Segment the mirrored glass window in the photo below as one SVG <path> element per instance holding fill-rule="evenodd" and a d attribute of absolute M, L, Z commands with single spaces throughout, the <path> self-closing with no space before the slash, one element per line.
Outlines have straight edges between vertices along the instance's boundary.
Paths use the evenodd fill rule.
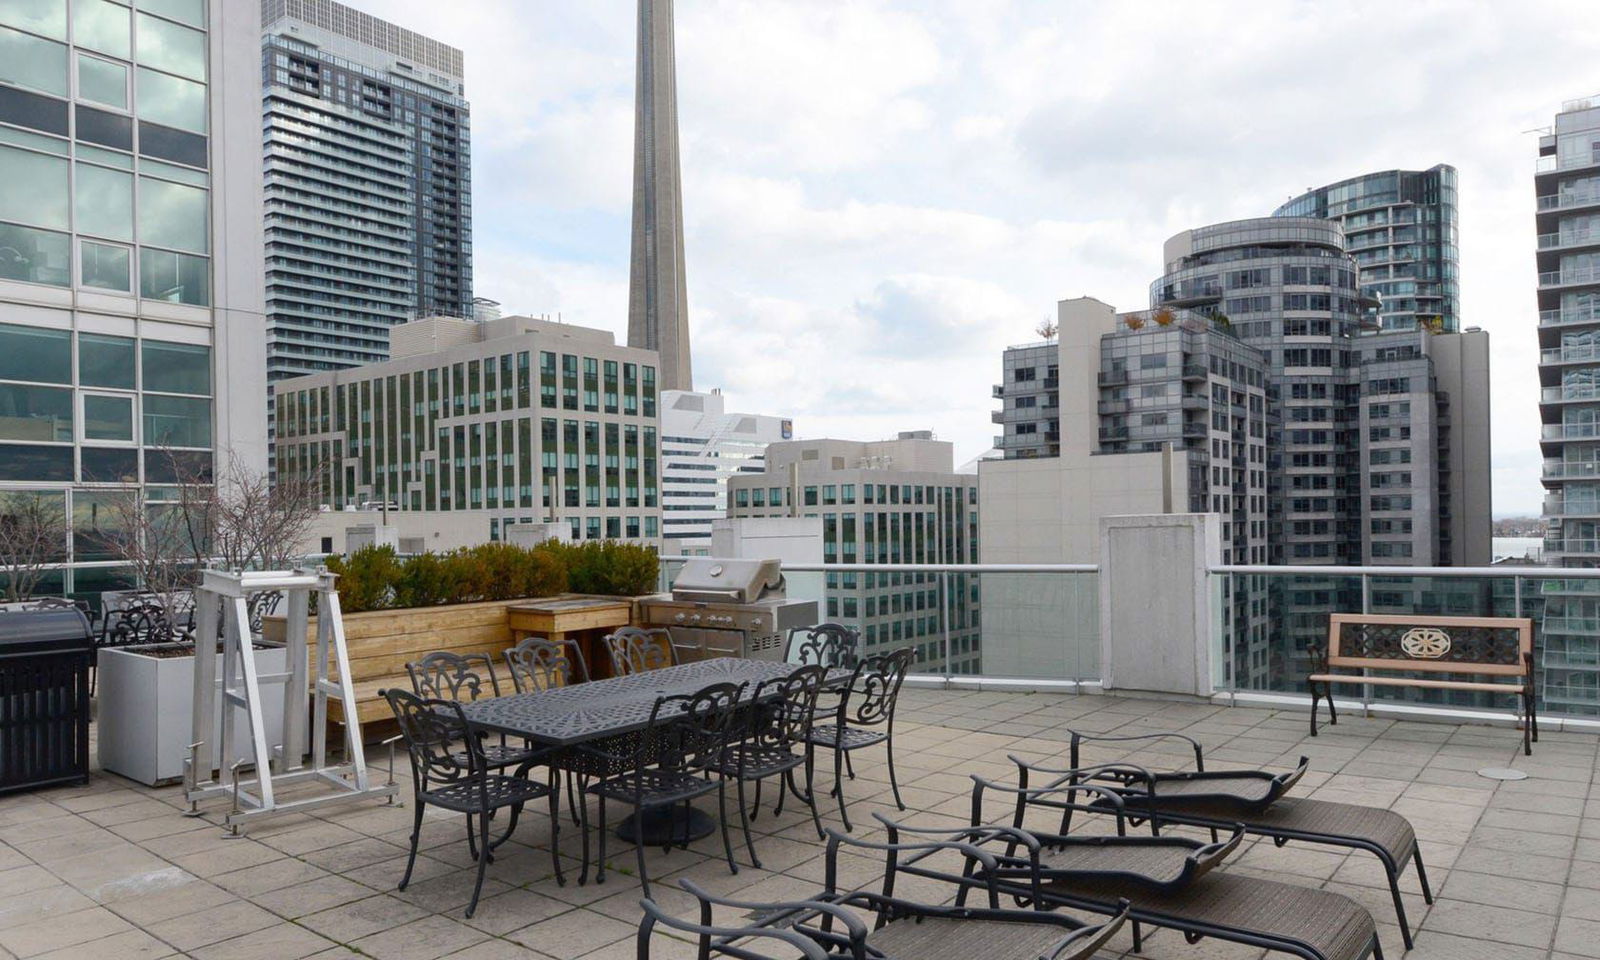
<path fill-rule="evenodd" d="M 191 186 L 141 177 L 139 191 L 139 238 L 141 243 L 199 253 L 208 252 L 207 191 Z"/>
<path fill-rule="evenodd" d="M 209 305 L 209 258 L 144 248 L 140 252 L 140 297 L 201 306 Z"/>
<path fill-rule="evenodd" d="M 0 379 L 70 384 L 71 352 L 71 331 L 7 324 L 0 324 Z"/>
<path fill-rule="evenodd" d="M 203 448 L 211 446 L 211 400 L 200 398 L 145 395 L 143 399 L 144 417 L 144 443 L 148 446 L 197 447 Z"/>
<path fill-rule="evenodd" d="M 80 282 L 83 286 L 123 292 L 131 292 L 131 250 L 125 247 L 103 244 L 85 240 L 80 243 Z"/>
<path fill-rule="evenodd" d="M 204 33 L 141 12 L 138 16 L 138 61 L 142 64 L 198 80 L 205 81 L 206 49 Z"/>
<path fill-rule="evenodd" d="M 63 96 L 67 95 L 66 46 L 62 44 L 0 26 L 0 80 L 45 91 Z"/>
<path fill-rule="evenodd" d="M 62 158 L 0 146 L 0 219 L 11 220 L 38 226 L 68 229 L 67 164 Z"/>
<path fill-rule="evenodd" d="M 0 223 L 0 279 L 64 286 L 70 285 L 69 240 L 66 234 L 8 224 Z"/>
<path fill-rule="evenodd" d="M 131 54 L 130 39 L 130 12 L 127 7 L 107 0 L 73 0 L 73 40 L 76 46 L 90 49 L 123 59 L 129 59 Z"/>
<path fill-rule="evenodd" d="M 32 32 L 62 40 L 66 40 L 67 10 L 66 0 L 7 0 L 0 4 L 0 22 Z"/>
<path fill-rule="evenodd" d="M 145 340 L 142 345 L 143 357 L 143 389 L 147 391 L 209 395 L 211 391 L 211 354 L 210 347 Z"/>
<path fill-rule="evenodd" d="M 128 80 L 128 70 L 126 66 L 92 56 L 78 54 L 78 72 L 79 76 L 78 93 L 80 98 L 122 109 L 128 108 L 127 86 Z"/>
<path fill-rule="evenodd" d="M 75 204 L 78 232 L 128 241 L 133 240 L 133 176 L 128 172 L 80 163 L 76 165 L 76 193 Z"/>
<path fill-rule="evenodd" d="M 137 112 L 142 120 L 152 121 L 192 132 L 204 133 L 207 128 L 205 85 L 141 67 L 138 72 Z"/>
<path fill-rule="evenodd" d="M 133 398 L 129 396 L 89 395 L 83 396 L 83 415 L 84 421 L 83 436 L 85 440 L 133 442 Z"/>
<path fill-rule="evenodd" d="M 139 8 L 149 11 L 199 27 L 205 26 L 205 0 L 139 0 Z"/>
<path fill-rule="evenodd" d="M 29 386 L 17 384 L 0 384 L 0 440 L 51 442 L 71 442 L 73 438 L 73 419 L 70 389 Z"/>
<path fill-rule="evenodd" d="M 133 339 L 106 335 L 80 334 L 78 339 L 79 363 L 79 381 L 81 385 L 132 389 L 135 384 L 135 347 Z"/>

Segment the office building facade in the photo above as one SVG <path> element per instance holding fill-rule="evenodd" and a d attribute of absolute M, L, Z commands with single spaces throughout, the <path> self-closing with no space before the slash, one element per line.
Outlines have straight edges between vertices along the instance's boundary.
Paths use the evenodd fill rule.
<path fill-rule="evenodd" d="M 689 555 L 710 555 L 714 521 L 727 516 L 729 478 L 742 474 L 762 474 L 767 444 L 793 439 L 793 421 L 778 417 L 727 412 L 725 399 L 719 390 L 708 393 L 666 390 L 661 393 L 661 431 L 663 538 L 668 548 Z"/>
<path fill-rule="evenodd" d="M 1544 513 L 1547 523 L 1546 562 L 1559 566 L 1592 567 L 1600 564 L 1600 101 L 1577 101 L 1567 104 L 1540 140 L 1535 174 L 1540 364 Z M 1568 711 L 1595 714 L 1600 690 L 1600 599 L 1585 581 L 1547 581 L 1541 585 L 1545 603 L 1542 695 Z"/>
<path fill-rule="evenodd" d="M 574 539 L 659 540 L 661 518 L 656 358 L 653 353 L 616 345 L 608 332 L 515 315 L 487 322 L 433 317 L 394 328 L 392 360 L 284 381 L 279 386 L 279 469 L 314 474 L 331 509 L 384 506 L 399 511 L 486 511 L 490 516 L 489 539 L 502 539 L 509 524 L 563 521 Z"/>
<path fill-rule="evenodd" d="M 1002 433 L 995 437 L 994 447 L 1007 459 L 1059 456 L 1060 450 L 1058 347 L 1054 340 L 1010 347 L 1003 354 L 1001 382 L 993 387 L 993 396 L 1002 401 L 1001 409 L 993 412 L 991 421 L 1002 426 Z"/>
<path fill-rule="evenodd" d="M 464 95 L 461 51 L 330 0 L 262 0 L 261 92 L 264 126 L 269 381 L 385 360 L 389 355 L 389 328 L 420 316 L 472 316 L 471 171 L 469 108 Z"/>
<path fill-rule="evenodd" d="M 769 444 L 763 474 L 738 474 L 729 479 L 730 517 L 820 517 L 823 524 L 823 562 L 845 564 L 963 564 L 979 562 L 977 476 L 954 473 L 953 446 L 925 431 L 903 432 L 894 440 L 862 442 L 829 439 Z M 973 674 L 981 672 L 979 579 L 977 575 L 864 571 L 826 573 L 825 617 L 860 629 L 866 653 L 878 653 L 910 645 L 917 649 L 916 671 Z"/>
<path fill-rule="evenodd" d="M 70 521 L 66 570 L 50 573 L 38 592 L 75 594 L 97 601 L 99 591 L 130 585 L 110 541 L 124 535 L 109 504 L 140 483 L 154 501 L 173 494 L 172 482 L 238 467 L 257 473 L 265 467 L 264 378 L 258 136 L 254 60 L 259 38 L 256 10 L 220 0 L 148 0 L 132 5 L 99 0 L 0 3 L 0 495 L 8 511 L 34 497 Z"/>
<path fill-rule="evenodd" d="M 1359 176 L 1306 192 L 1280 206 L 1273 216 L 1329 218 L 1343 227 L 1347 251 L 1358 266 L 1358 284 L 1370 302 L 1363 311 L 1362 332 L 1392 332 L 1418 329 L 1454 333 L 1460 329 L 1457 176 L 1454 166 L 1440 164 L 1423 171 L 1391 170 Z"/>

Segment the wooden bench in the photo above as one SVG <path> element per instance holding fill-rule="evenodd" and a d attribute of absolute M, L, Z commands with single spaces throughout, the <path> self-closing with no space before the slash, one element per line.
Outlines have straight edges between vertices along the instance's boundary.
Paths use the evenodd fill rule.
<path fill-rule="evenodd" d="M 1458 617 L 1415 615 L 1330 614 L 1327 651 L 1313 649 L 1313 656 L 1321 659 L 1322 671 L 1306 678 L 1312 698 L 1310 733 L 1317 736 L 1318 697 L 1327 698 L 1331 724 L 1338 723 L 1331 690 L 1332 684 L 1364 684 L 1497 693 L 1521 697 L 1524 712 L 1523 739 L 1525 754 L 1531 755 L 1531 744 L 1538 740 L 1532 620 L 1524 618 Z M 1510 679 L 1475 681 L 1372 674 L 1372 670 L 1501 677 Z M 1360 669 L 1364 673 L 1334 673 L 1337 668 Z"/>

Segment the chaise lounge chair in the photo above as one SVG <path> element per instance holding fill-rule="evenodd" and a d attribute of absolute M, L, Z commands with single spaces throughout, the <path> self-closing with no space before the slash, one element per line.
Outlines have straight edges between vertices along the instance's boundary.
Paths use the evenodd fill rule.
<path fill-rule="evenodd" d="M 1414 862 L 1424 900 L 1431 905 L 1433 897 L 1413 827 L 1403 815 L 1377 807 L 1285 796 L 1306 771 L 1310 762 L 1304 757 L 1293 771 L 1276 775 L 1261 771 L 1206 771 L 1202 747 L 1195 739 L 1174 732 L 1129 736 L 1093 736 L 1072 732 L 1067 770 L 1050 770 L 1013 757 L 1025 787 L 1030 773 L 1043 774 L 1051 784 L 1091 779 L 1115 785 L 1122 803 L 1112 804 L 1102 795 L 1082 806 L 1073 804 L 1065 808 L 1062 833 L 1067 832 L 1073 808 L 1125 814 L 1137 822 L 1149 821 L 1153 834 L 1163 825 L 1186 825 L 1225 831 L 1240 823 L 1249 834 L 1270 837 L 1279 848 L 1291 840 L 1364 850 L 1377 856 L 1384 869 L 1407 951 L 1415 945 L 1398 882 L 1409 861 Z M 1189 772 L 1151 772 L 1135 765 L 1117 762 L 1090 768 L 1095 773 L 1083 773 L 1081 748 L 1084 743 L 1158 740 L 1166 738 L 1182 740 L 1192 748 L 1196 770 Z"/>
<path fill-rule="evenodd" d="M 1208 843 L 1184 837 L 1072 836 L 1026 831 L 1014 824 L 1004 850 L 991 852 L 1000 865 L 994 873 L 970 866 L 963 878 L 970 890 L 996 883 L 1019 903 L 1111 914 L 1126 902 L 1136 950 L 1141 949 L 1143 925 L 1175 929 L 1192 943 L 1207 936 L 1312 960 L 1383 960 L 1374 920 L 1365 907 L 1337 893 L 1216 870 L 1238 847 L 1246 832 L 1236 825 L 1227 838 Z M 974 777 L 973 810 L 981 811 L 985 792 L 998 791 L 1018 797 L 1018 824 L 1027 808 L 1037 806 L 1059 811 L 1058 797 L 1083 789 L 1082 783 L 1034 788 L 1012 787 Z M 948 872 L 929 868 L 915 858 L 897 866 L 902 874 L 953 879 Z M 883 818 L 891 844 L 906 829 Z"/>

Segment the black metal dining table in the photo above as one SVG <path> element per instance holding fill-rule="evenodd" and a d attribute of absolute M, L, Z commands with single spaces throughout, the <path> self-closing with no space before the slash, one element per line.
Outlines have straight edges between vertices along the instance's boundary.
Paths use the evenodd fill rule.
<path fill-rule="evenodd" d="M 483 731 L 521 738 L 543 746 L 572 748 L 600 743 L 615 745 L 618 740 L 645 730 L 659 697 L 688 695 L 714 683 L 746 684 L 741 700 L 753 703 L 755 689 L 763 682 L 787 676 L 799 666 L 791 663 L 724 657 L 695 662 L 611 678 L 481 700 L 461 704 L 468 722 Z M 645 843 L 660 844 L 670 836 L 677 841 L 696 839 L 713 831 L 715 822 L 699 811 L 675 806 L 653 815 L 647 811 L 645 823 L 635 823 L 631 816 L 615 831 L 619 837 L 637 843 L 642 832 Z M 833 688 L 848 683 L 851 670 L 832 669 L 825 684 Z"/>

